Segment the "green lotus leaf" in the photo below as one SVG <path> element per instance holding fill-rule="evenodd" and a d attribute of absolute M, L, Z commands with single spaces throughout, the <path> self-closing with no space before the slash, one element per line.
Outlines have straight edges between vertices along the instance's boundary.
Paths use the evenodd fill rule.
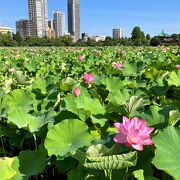
<path fill-rule="evenodd" d="M 180 114 L 179 110 L 171 110 L 169 113 L 169 122 L 174 126 L 177 124 L 179 124 L 180 118 Z"/>
<path fill-rule="evenodd" d="M 168 84 L 171 85 L 180 86 L 180 71 L 174 72 L 176 71 L 174 71 L 170 73 L 170 76 L 168 80 Z"/>
<path fill-rule="evenodd" d="M 57 160 L 55 163 L 56 166 L 59 173 L 64 174 L 75 167 L 76 167 L 78 161 L 70 156 L 70 157 L 65 158 L 62 160 Z"/>
<path fill-rule="evenodd" d="M 11 87 L 13 82 L 13 79 L 11 78 L 7 79 L 4 80 L 4 85 L 3 90 L 4 90 L 6 94 L 10 92 L 11 91 Z"/>
<path fill-rule="evenodd" d="M 86 153 L 88 156 L 98 157 L 102 156 L 109 150 L 105 145 L 101 144 L 96 144 L 98 145 L 93 145 L 89 147 Z"/>
<path fill-rule="evenodd" d="M 18 157 L 14 157 L 14 159 L 12 163 L 12 166 L 11 166 L 14 171 L 15 169 L 16 174 L 9 180 L 28 180 L 28 177 L 24 174 L 19 171 L 19 166 L 20 166 Z"/>
<path fill-rule="evenodd" d="M 11 166 L 14 159 L 15 158 L 4 158 L 0 159 L 0 179 L 3 180 L 11 179 L 16 173 L 17 172 L 13 169 L 12 168 Z"/>
<path fill-rule="evenodd" d="M 45 140 L 45 146 L 50 156 L 54 154 L 55 155 L 65 156 L 66 154 L 71 153 L 69 154 L 74 154 L 77 150 L 79 148 L 90 145 L 92 140 L 93 140 L 91 135 L 88 132 L 88 126 L 83 122 L 79 120 L 70 119 L 68 120 L 64 120 L 50 128 L 47 134 L 47 136 Z"/>
<path fill-rule="evenodd" d="M 17 81 L 20 85 L 25 85 L 30 83 L 27 81 L 27 79 L 26 75 L 24 75 L 22 71 L 17 71 L 14 73 Z"/>
<path fill-rule="evenodd" d="M 28 128 L 30 132 L 34 133 L 34 132 L 38 131 L 40 127 L 41 127 L 46 123 L 43 119 L 43 118 L 36 117 L 31 115 L 31 114 L 26 113 L 23 109 L 18 109 L 15 111 L 11 111 L 13 112 L 9 113 L 8 117 L 8 121 L 13 123 L 13 124 L 17 125 L 18 128 Z"/>
<path fill-rule="evenodd" d="M 102 84 L 104 84 L 105 85 L 107 90 L 110 92 L 112 91 L 112 92 L 122 89 L 124 86 L 123 82 L 120 78 L 114 77 L 109 77 L 111 78 L 106 78 L 101 80 Z"/>
<path fill-rule="evenodd" d="M 6 103 L 8 107 L 8 111 L 12 111 L 18 109 L 18 108 L 21 109 L 25 110 L 26 112 L 30 112 L 28 111 L 33 110 L 32 104 L 32 100 L 30 94 L 26 91 L 21 89 L 17 89 L 15 90 L 14 90 L 9 94 L 6 96 Z"/>
<path fill-rule="evenodd" d="M 137 180 L 144 180 L 144 170 L 142 169 L 138 170 L 137 170 L 133 172 L 134 175 Z"/>
<path fill-rule="evenodd" d="M 79 110 L 82 109 L 86 112 L 86 116 L 89 117 L 91 117 L 92 121 L 94 124 L 98 123 L 102 127 L 106 124 L 104 123 L 108 120 L 104 117 L 105 111 L 105 107 L 101 105 L 100 100 L 96 98 L 92 98 L 88 97 L 84 94 L 80 96 L 76 99 L 76 103 L 77 107 Z"/>
<path fill-rule="evenodd" d="M 4 126 L 0 125 L 0 137 L 3 136 L 7 135 L 8 134 L 7 131 L 9 130 L 7 126 Z"/>
<path fill-rule="evenodd" d="M 167 120 L 163 114 L 162 115 L 162 111 L 163 109 L 155 105 L 153 105 L 149 107 L 149 109 L 142 113 L 141 112 L 141 116 L 140 114 L 141 118 L 146 120 L 149 126 L 156 125 L 164 124 L 165 122 L 167 125 Z"/>
<path fill-rule="evenodd" d="M 80 119 L 84 121 L 87 117 L 91 117 L 93 123 L 98 123 L 102 126 L 104 126 L 104 125 L 107 120 L 104 116 L 105 110 L 104 106 L 102 106 L 98 98 L 92 98 L 86 95 L 86 93 L 84 94 L 82 94 L 78 97 L 73 96 L 75 95 L 69 94 L 65 97 L 66 110 L 70 111 L 77 115 Z M 93 107 L 92 105 L 93 103 Z"/>
<path fill-rule="evenodd" d="M 159 179 L 151 176 L 147 176 L 144 174 L 144 170 L 142 169 L 140 169 L 133 172 L 133 173 L 136 179 L 139 180 L 159 180 Z"/>
<path fill-rule="evenodd" d="M 37 150 L 39 151 L 32 151 L 28 150 L 26 151 L 22 151 L 19 155 L 18 157 L 19 161 L 19 169 L 20 173 L 26 175 L 24 176 L 29 177 L 33 175 L 37 175 L 43 171 L 46 165 L 47 155 L 45 151 Z"/>
<path fill-rule="evenodd" d="M 156 136 L 152 139 L 155 143 L 156 150 L 155 152 L 155 156 L 153 160 L 153 164 L 159 169 L 163 170 L 164 171 L 170 175 L 176 180 L 179 180 L 180 178 L 180 170 L 179 172 L 180 166 L 180 155 L 179 157 L 180 151 L 180 129 L 178 128 L 173 127 L 169 126 L 169 127 L 162 131 Z"/>
<path fill-rule="evenodd" d="M 6 105 L 5 98 L 1 98 L 0 96 L 0 117 L 6 117 L 6 112 L 7 114 L 6 110 L 7 112 L 6 108 Z"/>
<path fill-rule="evenodd" d="M 129 117 L 133 117 L 135 113 L 135 111 L 137 111 L 144 107 L 144 106 L 148 104 L 148 101 L 143 99 L 142 97 L 138 96 L 132 96 L 129 101 L 124 104 L 124 107 L 126 111 L 129 115 Z"/>
<path fill-rule="evenodd" d="M 108 100 L 113 103 L 115 103 L 119 105 L 121 105 L 125 103 L 126 101 L 130 99 L 131 95 L 130 96 L 129 91 L 128 89 L 124 89 L 122 90 L 121 90 L 110 92 L 107 98 L 107 100 Z"/>
<path fill-rule="evenodd" d="M 88 111 L 92 112 L 90 113 L 94 115 L 99 114 L 103 114 L 105 113 L 105 109 L 101 104 L 99 100 L 95 98 L 93 99 L 89 97 L 85 96 L 87 95 L 81 95 L 83 96 L 79 96 L 76 101 L 77 105 L 78 110 L 79 109 L 83 109 L 87 111 Z"/>
<path fill-rule="evenodd" d="M 124 76 L 130 76 L 131 75 L 136 76 L 142 71 L 139 71 L 143 69 L 143 67 L 139 68 L 138 68 L 136 63 L 130 64 L 126 63 L 123 67 L 122 72 Z"/>
<path fill-rule="evenodd" d="M 68 172 L 68 180 L 83 180 L 88 178 L 86 178 L 87 176 L 87 171 L 82 169 L 72 169 L 72 170 Z"/>
<path fill-rule="evenodd" d="M 40 89 L 42 94 L 46 94 L 46 88 L 47 84 L 45 79 L 42 77 L 38 77 L 33 83 L 32 88 L 35 89 Z"/>
<path fill-rule="evenodd" d="M 25 62 L 24 66 L 28 69 L 29 72 L 36 72 L 36 63 L 33 61 L 28 61 L 30 62 Z"/>
<path fill-rule="evenodd" d="M 102 170 L 116 170 L 123 169 L 129 167 L 135 166 L 137 161 L 137 152 L 130 152 L 130 153 L 118 155 L 105 156 L 99 157 L 87 157 L 87 161 L 85 162 L 84 166 L 91 169 Z"/>
<path fill-rule="evenodd" d="M 73 114 L 78 114 L 78 111 L 76 103 L 76 97 L 72 94 L 68 94 L 64 99 L 66 105 L 66 109 L 69 111 L 75 113 Z"/>

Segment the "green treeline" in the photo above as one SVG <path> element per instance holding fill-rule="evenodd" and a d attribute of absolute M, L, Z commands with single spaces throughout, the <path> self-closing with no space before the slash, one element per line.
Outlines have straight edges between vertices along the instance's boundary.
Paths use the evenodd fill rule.
<path fill-rule="evenodd" d="M 151 38 L 149 34 L 145 35 L 143 31 L 141 31 L 140 27 L 137 26 L 133 28 L 130 38 L 114 39 L 110 37 L 106 37 L 105 41 L 99 41 L 97 42 L 89 37 L 87 41 L 79 40 L 78 42 L 74 43 L 72 37 L 67 35 L 62 37 L 49 39 L 50 38 L 45 37 L 41 38 L 35 37 L 29 37 L 25 39 L 22 38 L 19 32 L 15 34 L 0 34 L 0 46 L 114 46 L 118 45 L 131 46 L 157 46 L 162 44 L 160 39 L 157 37 L 153 37 Z M 180 39 L 180 34 L 172 34 L 171 37 L 173 38 Z"/>
<path fill-rule="evenodd" d="M 73 45 L 73 40 L 71 36 L 65 36 L 58 38 L 50 39 L 46 37 L 41 38 L 35 37 L 29 37 L 25 39 L 23 39 L 19 33 L 18 31 L 16 34 L 0 34 L 0 46 L 69 46 Z"/>

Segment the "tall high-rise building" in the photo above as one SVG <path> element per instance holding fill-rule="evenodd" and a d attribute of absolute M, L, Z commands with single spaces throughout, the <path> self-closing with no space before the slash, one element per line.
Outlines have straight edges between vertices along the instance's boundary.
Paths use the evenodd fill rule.
<path fill-rule="evenodd" d="M 74 36 L 74 40 L 76 41 L 80 39 L 80 0 L 68 0 L 68 30 L 71 35 Z"/>
<path fill-rule="evenodd" d="M 29 19 L 30 36 L 39 37 L 43 37 L 48 35 L 48 15 L 47 4 L 47 0 L 28 0 Z"/>
<path fill-rule="evenodd" d="M 55 36 L 57 37 L 64 36 L 65 34 L 65 17 L 64 13 L 57 11 L 55 12 L 53 12 L 54 24 Z"/>
<path fill-rule="evenodd" d="M 112 35 L 114 37 L 112 38 L 119 39 L 123 38 L 123 29 L 121 28 L 117 29 L 113 29 Z"/>
<path fill-rule="evenodd" d="M 30 37 L 29 26 L 29 20 L 23 19 L 18 20 L 20 21 L 16 21 L 16 32 L 19 32 L 20 34 L 24 39 L 28 37 L 29 35 Z"/>

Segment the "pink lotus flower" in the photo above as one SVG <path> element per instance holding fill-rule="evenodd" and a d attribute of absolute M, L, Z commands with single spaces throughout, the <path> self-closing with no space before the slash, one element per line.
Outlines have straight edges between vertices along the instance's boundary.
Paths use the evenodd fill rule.
<path fill-rule="evenodd" d="M 132 147 L 137 150 L 141 151 L 145 148 L 142 146 L 146 145 L 150 145 L 154 144 L 150 137 L 150 133 L 155 129 L 151 127 L 150 128 L 146 126 L 146 122 L 145 120 L 141 120 L 137 117 L 132 118 L 131 120 L 129 119 L 125 116 L 123 116 L 123 123 L 116 123 L 114 124 L 115 128 L 119 131 L 119 135 L 118 133 L 114 138 L 114 141 L 121 144 L 125 144 L 128 147 Z"/>
<path fill-rule="evenodd" d="M 112 65 L 114 68 L 119 70 L 123 68 L 123 64 L 115 62 L 113 62 Z"/>
<path fill-rule="evenodd" d="M 92 75 L 94 74 L 88 73 L 84 75 L 83 80 L 85 83 L 89 84 L 95 81 L 95 77 Z"/>
<path fill-rule="evenodd" d="M 84 55 L 80 55 L 82 56 L 79 56 L 79 61 L 84 61 L 85 60 L 85 56 Z"/>
<path fill-rule="evenodd" d="M 77 98 L 80 94 L 80 88 L 78 87 L 76 87 L 73 91 L 74 96 L 77 96 Z"/>
<path fill-rule="evenodd" d="M 180 69 L 180 65 L 176 65 L 176 68 L 179 69 Z"/>

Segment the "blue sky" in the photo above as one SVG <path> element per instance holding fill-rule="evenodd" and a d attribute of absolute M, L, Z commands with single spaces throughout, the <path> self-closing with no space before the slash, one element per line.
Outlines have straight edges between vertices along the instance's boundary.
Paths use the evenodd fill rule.
<path fill-rule="evenodd" d="M 130 36 L 134 26 L 140 26 L 143 31 L 147 34 L 148 33 L 152 36 L 157 34 L 163 29 L 169 34 L 176 33 L 180 33 L 180 0 L 81 0 L 81 33 L 86 32 L 92 35 L 112 35 L 112 28 L 123 28 L 125 36 Z M 27 0 L 0 0 L 0 24 L 11 26 L 15 29 L 15 21 L 19 19 L 23 19 L 28 18 L 28 11 Z M 65 12 L 66 20 L 67 21 L 67 0 L 48 0 L 48 12 L 49 18 L 52 18 L 52 10 L 59 10 Z M 67 28 L 67 23 L 66 24 L 66 30 Z"/>

